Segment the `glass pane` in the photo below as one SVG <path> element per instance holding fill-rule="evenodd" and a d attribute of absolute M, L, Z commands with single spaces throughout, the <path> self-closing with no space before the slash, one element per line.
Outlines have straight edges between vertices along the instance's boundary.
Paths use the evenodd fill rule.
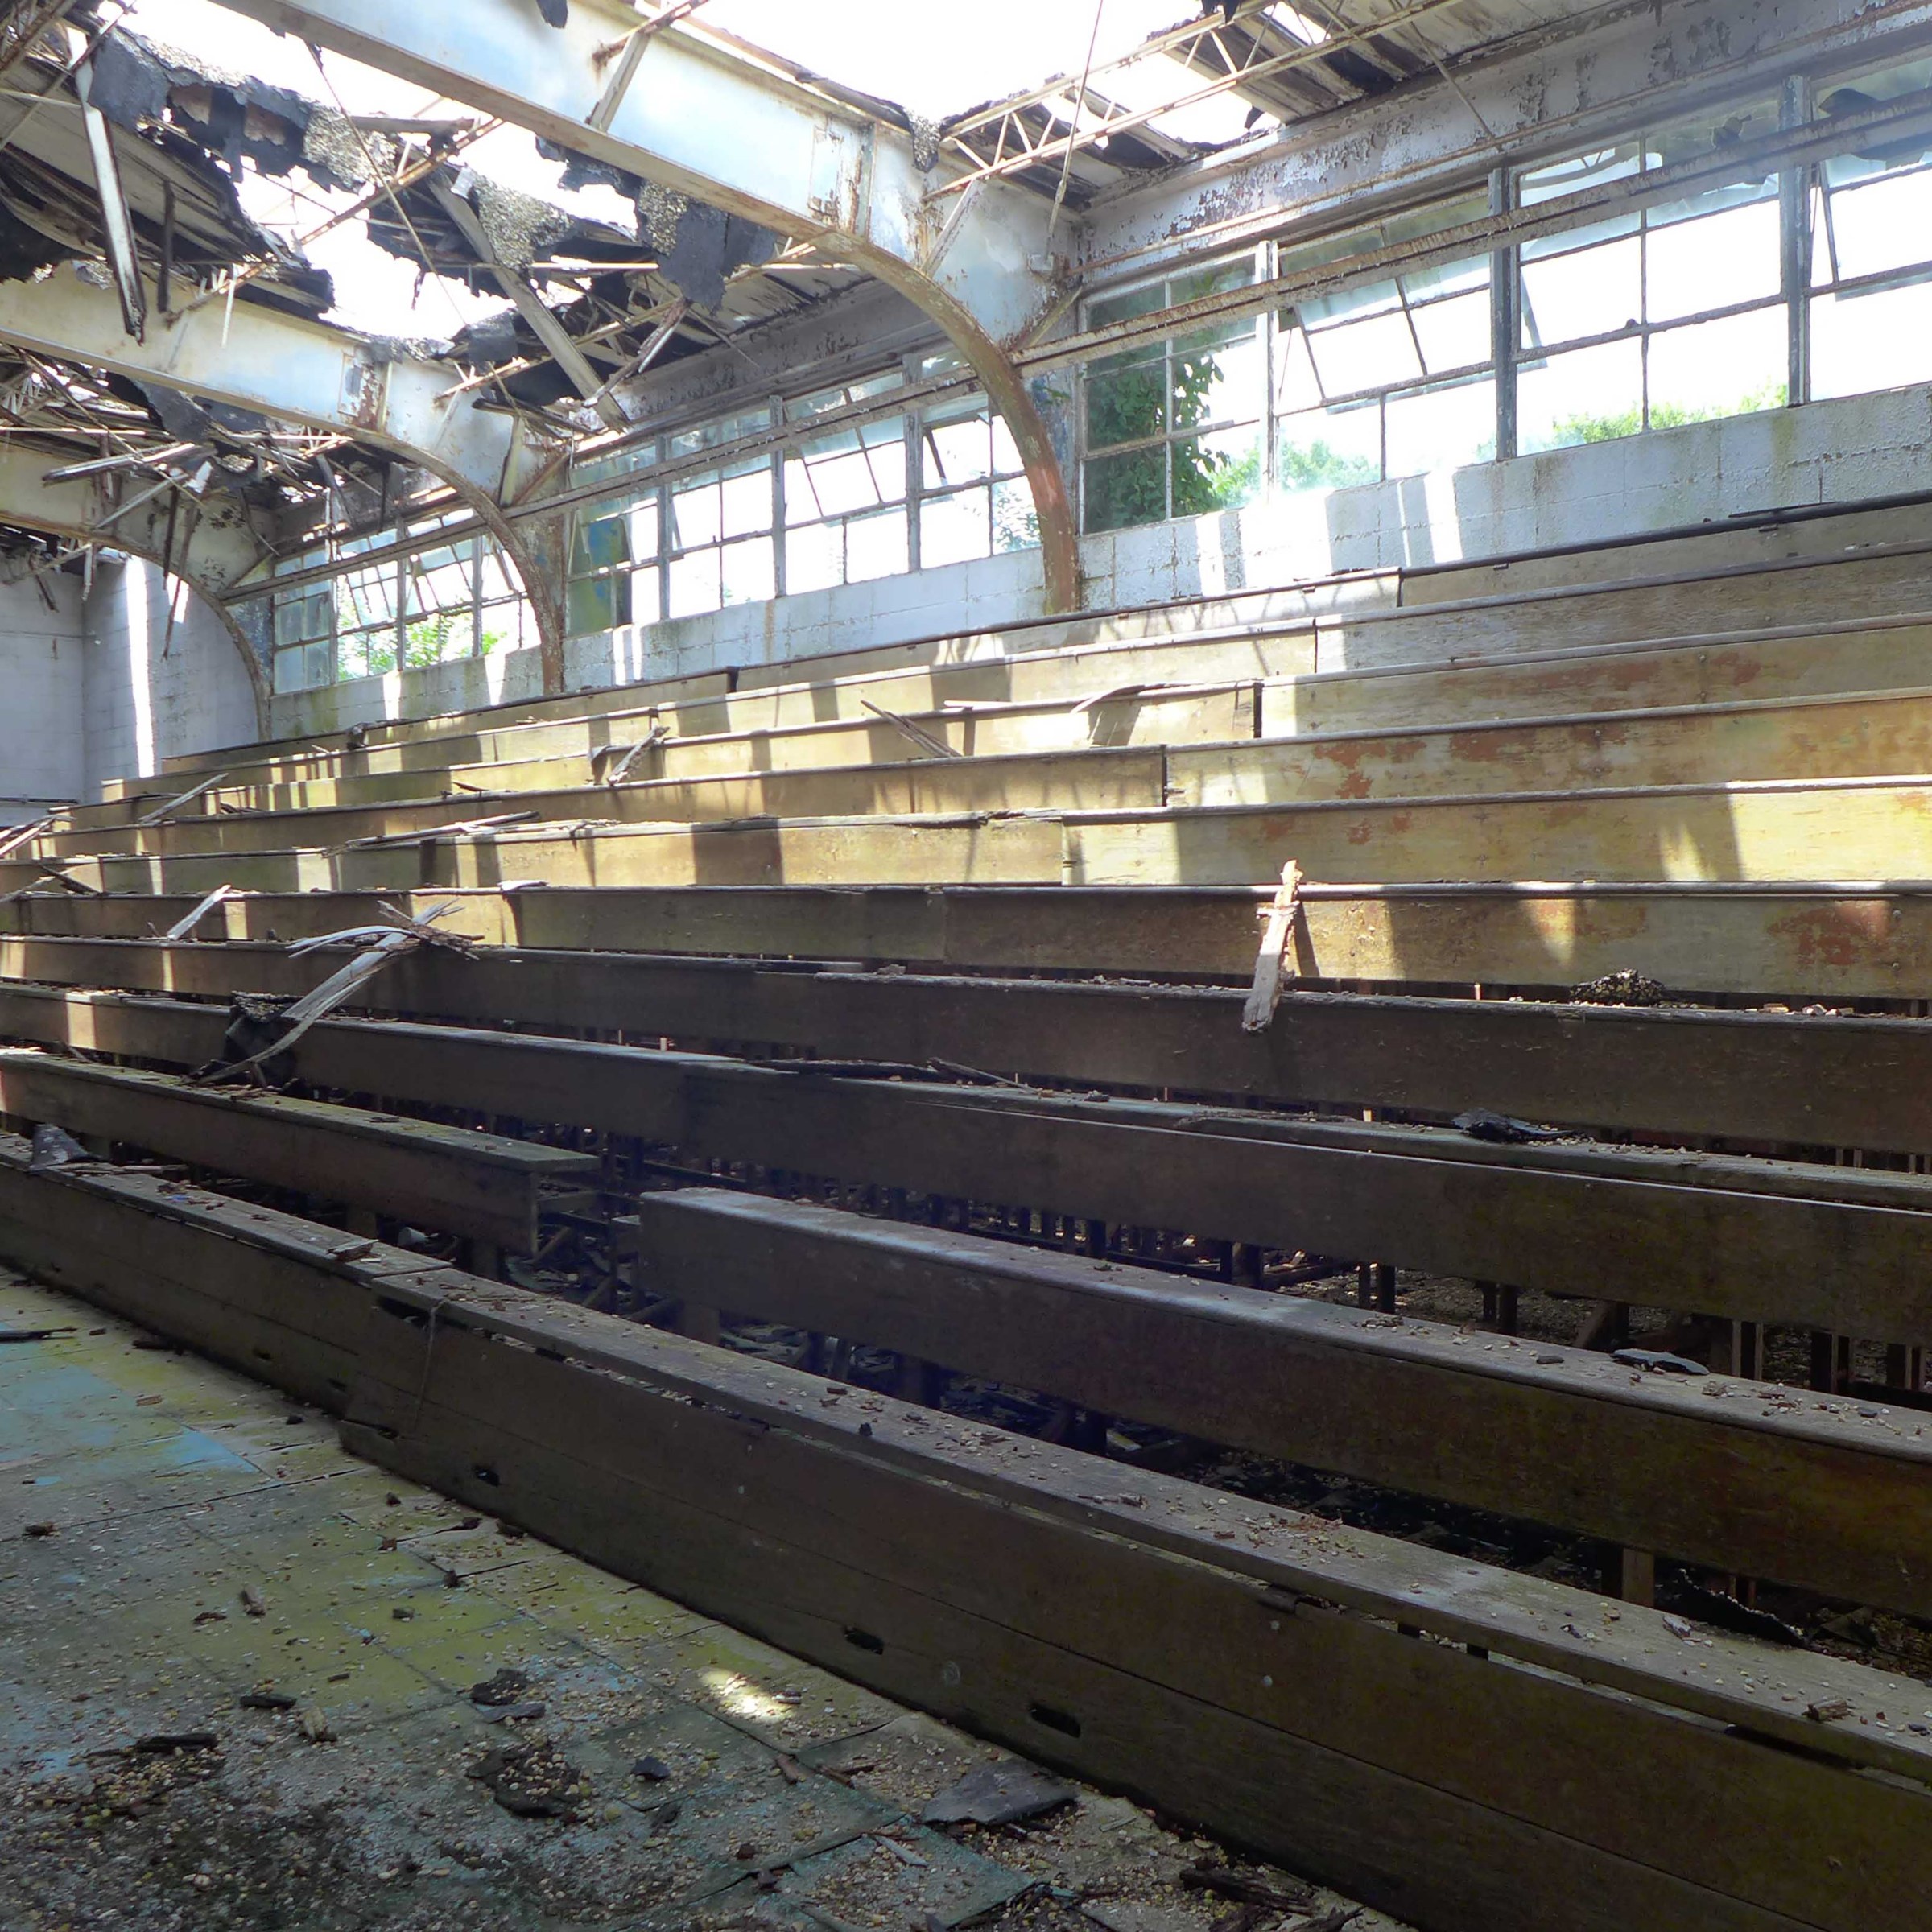
<path fill-rule="evenodd" d="M 1522 204 L 1529 205 L 1638 173 L 1642 163 L 1641 146 L 1637 142 L 1627 142 L 1521 171 L 1517 180 Z"/>
<path fill-rule="evenodd" d="M 1166 425 L 1166 371 L 1165 351 L 1158 348 L 1151 353 L 1108 358 L 1091 366 L 1084 382 L 1086 438 L 1089 449 L 1105 448 L 1158 435 Z"/>
<path fill-rule="evenodd" d="M 1166 452 L 1163 446 L 1087 460 L 1083 473 L 1084 528 L 1088 534 L 1162 520 L 1166 517 Z"/>
<path fill-rule="evenodd" d="M 1409 271 L 1401 277 L 1402 283 L 1411 305 L 1430 299 L 1488 290 L 1492 265 L 1488 255 L 1480 255 L 1459 262 Z"/>
<path fill-rule="evenodd" d="M 854 583 L 903 572 L 909 568 L 906 512 L 902 508 L 867 517 L 852 518 L 846 526 L 846 554 L 847 581 Z"/>
<path fill-rule="evenodd" d="M 1385 315 L 1401 308 L 1401 294 L 1397 282 L 1392 279 L 1341 290 L 1325 295 L 1311 297 L 1296 305 L 1296 312 L 1303 326 L 1319 331 L 1323 324 L 1360 320 L 1373 316 Z"/>
<path fill-rule="evenodd" d="M 1277 425 L 1277 462 L 1279 487 L 1285 492 L 1324 491 L 1377 481 L 1381 476 L 1381 431 L 1380 404 L 1373 402 L 1342 409 L 1309 411 L 1282 417 Z"/>
<path fill-rule="evenodd" d="M 1163 286 L 1157 283 L 1144 287 L 1095 299 L 1088 304 L 1087 320 L 1089 328 L 1100 328 L 1111 324 L 1150 314 L 1167 305 Z"/>
<path fill-rule="evenodd" d="M 674 489 L 671 498 L 671 544 L 675 549 L 692 548 L 715 543 L 720 535 L 721 506 L 719 485 L 713 481 L 685 489 Z"/>
<path fill-rule="evenodd" d="M 619 573 L 595 578 L 572 580 L 568 585 L 568 630 L 572 637 L 592 635 L 630 621 L 627 580 Z"/>
<path fill-rule="evenodd" d="M 1753 299 L 1775 297 L 1781 287 L 1779 205 L 1774 201 L 1760 201 L 1719 214 L 1653 230 L 1647 237 L 1646 291 L 1649 320 L 1666 321 Z"/>
<path fill-rule="evenodd" d="M 627 515 L 622 511 L 592 518 L 580 516 L 577 522 L 571 567 L 573 574 L 606 568 L 628 559 L 630 536 Z"/>
<path fill-rule="evenodd" d="M 1263 411 L 1261 349 L 1252 324 L 1247 324 L 1239 341 L 1212 348 L 1197 342 L 1187 349 L 1176 343 L 1172 363 L 1170 411 L 1173 427 L 1180 429 L 1212 423 L 1252 419 Z"/>
<path fill-rule="evenodd" d="M 1388 398 L 1386 405 L 1386 469 L 1390 478 L 1492 460 L 1496 452 L 1496 395 L 1493 379 L 1484 379 Z"/>
<path fill-rule="evenodd" d="M 523 648 L 529 612 L 527 605 L 520 599 L 485 606 L 481 614 L 480 650 L 484 655 Z"/>
<path fill-rule="evenodd" d="M 1406 320 L 1399 312 L 1310 333 L 1307 340 L 1325 395 L 1337 396 L 1417 378 L 1424 373 Z"/>
<path fill-rule="evenodd" d="M 992 420 L 993 459 L 995 473 L 998 475 L 1014 475 L 1022 472 L 1024 466 L 1016 444 L 1003 419 L 995 415 Z"/>
<path fill-rule="evenodd" d="M 327 679 L 314 676 L 310 648 L 305 645 L 275 652 L 274 661 L 274 688 L 277 694 L 316 687 Z"/>
<path fill-rule="evenodd" d="M 629 556 L 634 560 L 655 559 L 660 547 L 658 502 L 655 493 L 630 507 L 626 514 L 629 527 Z"/>
<path fill-rule="evenodd" d="M 989 492 L 984 486 L 923 502 L 920 512 L 921 568 L 931 568 L 984 557 L 991 553 L 991 538 Z"/>
<path fill-rule="evenodd" d="M 1781 407 L 1786 399 L 1789 350 L 1786 312 L 1781 304 L 1744 316 L 1674 328 L 1652 337 L 1649 368 L 1649 427 L 1659 428 Z"/>
<path fill-rule="evenodd" d="M 1278 414 L 1320 407 L 1323 398 L 1305 332 L 1285 318 L 1280 320 L 1276 336 L 1275 374 L 1275 406 Z"/>
<path fill-rule="evenodd" d="M 661 617 L 661 572 L 656 564 L 634 570 L 630 574 L 630 609 L 629 621 L 645 625 L 658 621 Z"/>
<path fill-rule="evenodd" d="M 1837 188 L 1831 195 L 1831 217 L 1839 276 L 1845 278 L 1864 276 L 1932 259 L 1932 172 L 1920 171 L 1882 179 L 1854 188 Z M 1819 237 L 1816 252 L 1824 256 L 1823 237 Z"/>
<path fill-rule="evenodd" d="M 1519 441 L 1525 452 L 1609 440 L 1637 431 L 1642 426 L 1642 364 L 1640 343 L 1633 339 L 1552 357 L 1523 366 L 1519 376 Z"/>
<path fill-rule="evenodd" d="M 1641 241 L 1635 236 L 1571 254 L 1522 263 L 1524 346 L 1558 343 L 1609 333 L 1639 320 L 1641 314 Z"/>
<path fill-rule="evenodd" d="M 1421 341 L 1426 370 L 1433 375 L 1487 363 L 1491 360 L 1491 308 L 1487 290 L 1423 306 L 1412 311 L 1416 332 Z"/>
<path fill-rule="evenodd" d="M 1173 514 L 1176 516 L 1203 514 L 1242 506 L 1259 495 L 1262 482 L 1262 444 L 1258 427 L 1252 425 L 1176 441 L 1173 452 Z"/>
<path fill-rule="evenodd" d="M 486 550 L 481 564 L 481 597 L 488 603 L 519 593 L 519 587 L 516 580 L 506 568 L 500 554 L 493 545 Z"/>
<path fill-rule="evenodd" d="M 669 566 L 667 580 L 668 615 L 673 618 L 714 611 L 720 607 L 721 597 L 718 551 L 707 548 L 674 560 Z"/>
<path fill-rule="evenodd" d="M 762 463 L 754 470 L 724 478 L 720 486 L 722 535 L 728 538 L 770 530 L 772 521 L 772 491 L 770 465 Z"/>
<path fill-rule="evenodd" d="M 787 594 L 821 590 L 844 581 L 844 534 L 842 524 L 816 524 L 790 530 L 786 535 L 785 555 Z"/>
<path fill-rule="evenodd" d="M 774 543 L 770 535 L 762 535 L 724 546 L 720 554 L 721 601 L 726 605 L 768 601 L 775 595 Z"/>
<path fill-rule="evenodd" d="M 992 426 L 984 414 L 965 419 L 943 423 L 928 423 L 924 431 L 923 456 L 924 485 L 928 489 L 947 487 L 984 479 L 993 473 Z"/>
<path fill-rule="evenodd" d="M 1170 283 L 1168 299 L 1170 305 L 1179 305 L 1210 295 L 1249 286 L 1253 279 L 1253 259 L 1252 255 L 1174 277 Z"/>
<path fill-rule="evenodd" d="M 1932 380 L 1932 283 L 1922 283 L 1897 289 L 1852 295 L 1816 297 L 1812 301 L 1811 382 L 1814 396 L 1826 398 L 1885 390 Z"/>
<path fill-rule="evenodd" d="M 998 555 L 1040 546 L 1038 515 L 1029 485 L 1023 479 L 995 482 L 993 489 L 993 549 Z"/>

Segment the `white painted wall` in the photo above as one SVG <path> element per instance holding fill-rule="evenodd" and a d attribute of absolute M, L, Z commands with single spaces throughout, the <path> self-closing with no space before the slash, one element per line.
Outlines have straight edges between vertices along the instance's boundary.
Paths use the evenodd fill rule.
<path fill-rule="evenodd" d="M 80 799 L 85 780 L 83 724 L 85 646 L 81 601 L 77 581 L 57 572 L 40 579 L 55 602 L 52 610 L 32 582 L 0 586 L 0 824 L 25 823 L 39 817 L 47 803 Z"/>
<path fill-rule="evenodd" d="M 225 625 L 197 596 L 184 591 L 177 621 L 169 628 L 167 584 L 157 565 L 130 560 L 99 562 L 84 611 L 86 632 L 80 727 L 76 736 L 82 748 L 81 796 L 93 799 L 105 778 L 155 775 L 164 758 L 254 741 L 262 735 L 249 675 Z"/>
<path fill-rule="evenodd" d="M 1672 430 L 1088 538 L 1082 542 L 1084 605 L 1092 610 L 1279 586 L 1334 573 L 1454 562 L 1724 520 L 1754 511 L 1932 490 L 1932 387 L 1916 387 Z M 1024 552 L 572 642 L 566 663 L 572 687 L 598 687 L 724 666 L 766 663 L 1024 621 L 1042 614 L 1039 555 Z M 521 651 L 274 700 L 273 734 L 288 737 L 395 716 L 417 716 L 539 695 L 535 651 Z"/>

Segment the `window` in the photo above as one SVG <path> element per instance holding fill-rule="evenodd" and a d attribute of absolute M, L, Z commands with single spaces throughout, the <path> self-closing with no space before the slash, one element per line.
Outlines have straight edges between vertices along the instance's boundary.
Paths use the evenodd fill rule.
<path fill-rule="evenodd" d="M 1239 506 L 1259 493 L 1262 483 L 1262 423 L 1265 416 L 1265 318 L 1216 324 L 1090 362 L 1080 382 L 1084 528 L 1090 533 Z M 1092 302 L 1086 313 L 1090 328 L 1136 318 L 1253 283 L 1256 265 L 1252 255 Z"/>
<path fill-rule="evenodd" d="M 1932 61 L 1921 60 L 1820 88 L 1815 112 L 1832 119 L 1923 94 L 1927 105 L 1927 134 L 1882 135 L 1858 151 L 1832 157 L 1816 170 L 1811 195 L 1810 385 L 1814 396 L 1833 397 L 1932 380 Z"/>
<path fill-rule="evenodd" d="M 783 460 L 786 584 L 789 592 L 815 590 L 906 572 L 910 567 L 907 498 L 905 417 L 896 413 L 881 419 L 831 431 L 796 444 Z M 784 407 L 788 423 L 806 423 L 836 411 L 848 410 L 902 386 L 902 378 L 896 373 L 795 400 Z"/>
<path fill-rule="evenodd" d="M 334 682 L 334 622 L 332 587 L 326 582 L 270 592 L 273 647 L 273 689 L 279 693 L 319 687 Z M 326 548 L 312 550 L 278 563 L 277 574 L 287 575 L 328 563 Z"/>
<path fill-rule="evenodd" d="M 1301 299 L 1277 318 L 1274 337 L 1275 481 L 1282 493 L 1321 491 L 1490 459 L 1496 448 L 1490 258 L 1486 255 L 1406 271 Z M 1479 215 L 1485 203 L 1455 202 L 1279 254 L 1277 275 L 1316 273 L 1327 264 L 1412 241 Z"/>
<path fill-rule="evenodd" d="M 927 408 L 919 417 L 919 528 L 921 568 L 971 560 L 1038 545 L 1038 518 L 1017 448 L 1002 419 L 991 411 L 984 396 L 972 396 Z"/>
<path fill-rule="evenodd" d="M 1782 291 L 1779 176 L 1746 167 L 1734 180 L 1522 243 L 1520 252 L 1521 321 L 1517 394 L 1520 447 L 1527 452 L 1604 440 L 1635 432 L 1777 407 L 1787 399 L 1789 321 Z M 1719 122 L 1687 124 L 1522 171 L 1516 189 L 1525 208 L 1707 155 L 1778 126 L 1777 102 L 1767 100 L 1728 113 Z"/>
<path fill-rule="evenodd" d="M 336 540 L 285 560 L 278 571 L 283 576 L 338 565 L 330 580 L 270 591 L 275 650 L 274 688 L 282 693 L 507 649 L 530 647 L 537 642 L 530 606 L 493 540 L 473 534 L 435 543 L 435 532 L 461 519 L 461 512 L 435 518 L 400 521 L 392 528 Z M 391 552 L 364 564 L 355 560 L 379 549 Z"/>
<path fill-rule="evenodd" d="M 566 584 L 567 629 L 572 636 L 588 635 L 634 623 L 650 624 L 662 617 L 660 492 L 650 489 L 614 504 L 601 503 L 585 508 L 574 518 Z M 660 460 L 660 444 L 652 440 L 609 456 L 578 463 L 572 469 L 572 482 L 583 485 L 617 481 L 651 470 Z"/>

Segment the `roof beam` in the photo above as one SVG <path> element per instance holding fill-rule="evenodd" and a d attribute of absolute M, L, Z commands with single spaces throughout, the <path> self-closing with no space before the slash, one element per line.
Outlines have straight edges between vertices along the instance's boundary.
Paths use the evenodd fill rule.
<path fill-rule="evenodd" d="M 139 500 L 152 486 L 141 480 L 122 486 L 129 508 L 118 512 L 101 478 L 46 481 L 52 458 L 44 452 L 10 441 L 0 445 L 0 522 L 81 543 L 97 543 L 156 564 L 190 585 L 225 624 L 249 675 L 262 727 L 266 729 L 268 685 L 266 670 L 239 619 L 225 600 L 229 588 L 270 555 L 238 501 L 221 496 L 198 502 L 171 489 Z"/>
<path fill-rule="evenodd" d="M 911 136 L 697 32 L 679 27 L 650 35 L 628 85 L 621 85 L 639 15 L 613 0 L 574 0 L 564 27 L 549 27 L 529 0 L 468 0 L 463 7 L 395 7 L 390 0 L 221 0 L 235 10 L 528 128 L 569 148 L 770 228 L 867 270 L 931 315 L 971 364 L 1013 436 L 1026 466 L 1039 519 L 1048 609 L 1070 609 L 1078 604 L 1077 543 L 1071 503 L 1050 432 L 1009 352 L 1048 312 L 1056 291 L 1048 208 L 1037 197 L 995 182 L 980 182 L 935 206 L 931 194 L 945 185 L 956 163 L 921 168 Z"/>
<path fill-rule="evenodd" d="M 44 355 L 250 410 L 387 450 L 447 481 L 478 515 L 516 568 L 538 617 L 546 690 L 563 688 L 562 614 L 559 586 L 536 566 L 528 544 L 501 512 L 526 456 L 523 425 L 510 414 L 480 409 L 470 395 L 448 397 L 453 368 L 255 303 L 202 303 L 163 316 L 153 307 L 144 343 L 126 334 L 117 296 L 62 270 L 43 281 L 0 283 L 0 340 Z"/>

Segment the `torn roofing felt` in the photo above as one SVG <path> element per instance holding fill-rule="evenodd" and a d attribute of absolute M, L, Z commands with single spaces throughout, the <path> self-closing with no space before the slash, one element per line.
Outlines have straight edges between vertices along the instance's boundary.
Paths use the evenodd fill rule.
<path fill-rule="evenodd" d="M 244 262 L 270 264 L 248 284 L 243 298 L 314 315 L 333 300 L 331 279 L 250 218 L 240 204 L 231 170 L 222 167 L 208 142 L 177 122 L 167 70 L 134 38 L 115 32 L 102 39 L 90 65 L 90 97 L 107 120 L 130 217 L 141 250 L 151 262 L 160 259 L 165 230 L 175 273 L 188 283 Z M 57 263 L 99 261 L 105 253 L 105 225 L 82 126 L 76 114 L 34 114 L 30 109 L 0 113 L 0 279 L 23 279 Z M 31 92 L 72 93 L 72 81 L 43 44 L 13 71 L 18 85 Z"/>

